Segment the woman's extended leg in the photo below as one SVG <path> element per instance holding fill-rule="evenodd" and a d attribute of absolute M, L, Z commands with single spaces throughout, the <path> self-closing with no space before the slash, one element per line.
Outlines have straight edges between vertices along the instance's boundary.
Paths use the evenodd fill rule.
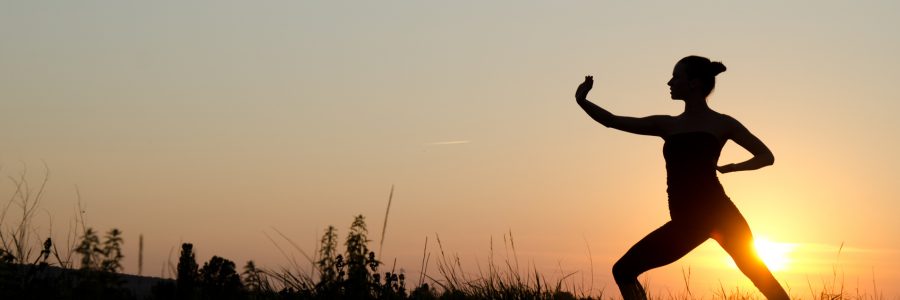
<path fill-rule="evenodd" d="M 714 233 L 714 237 L 724 249 L 733 259 L 738 268 L 745 274 L 764 295 L 768 300 L 787 300 L 790 298 L 774 277 L 768 268 L 759 257 L 754 246 L 751 230 L 743 217 L 738 213 L 728 221 L 728 225 Z"/>
<path fill-rule="evenodd" d="M 649 234 L 629 249 L 623 257 L 617 261 L 613 267 L 613 274 L 616 282 L 625 300 L 640 299 L 647 299 L 645 292 L 637 279 L 639 275 L 648 270 L 669 264 L 679 259 L 708 239 L 710 231 L 695 224 L 684 222 L 670 221 Z"/>

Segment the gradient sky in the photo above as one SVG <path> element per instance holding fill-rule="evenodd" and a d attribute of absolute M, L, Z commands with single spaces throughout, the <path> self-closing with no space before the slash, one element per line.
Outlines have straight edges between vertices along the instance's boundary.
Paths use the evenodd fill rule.
<path fill-rule="evenodd" d="M 608 130 L 589 119 L 574 102 L 573 93 L 585 74 L 596 76 L 591 100 L 620 115 L 680 114 L 682 102 L 669 100 L 666 83 L 677 60 L 692 53 L 723 61 L 729 70 L 721 75 L 709 105 L 738 119 L 771 148 L 777 158 L 774 167 L 720 176 L 726 191 L 744 213 L 756 235 L 794 245 L 791 266 L 775 274 L 791 287 L 792 294 L 809 297 L 809 281 L 816 289 L 833 279 L 833 269 L 843 274 L 846 287 L 871 291 L 873 281 L 886 296 L 900 297 L 900 241 L 900 190 L 895 173 L 900 167 L 900 122 L 892 115 L 900 110 L 900 7 L 895 1 L 754 1 L 750 3 L 641 1 L 149 1 L 2 1 L 0 11 L 0 174 L 40 182 L 47 164 L 51 178 L 33 226 L 37 235 L 63 238 L 71 227 L 79 192 L 88 226 L 104 231 L 115 227 L 125 232 L 125 272 L 137 273 L 137 235 L 145 238 L 145 274 L 160 276 L 167 261 L 176 261 L 180 242 L 194 242 L 200 262 L 216 254 L 244 264 L 249 258 L 268 268 L 289 265 L 267 236 L 286 247 L 277 229 L 310 253 L 327 225 L 336 225 L 342 238 L 355 214 L 367 215 L 371 238 L 378 244 L 390 185 L 397 186 L 381 258 L 418 277 L 426 235 L 433 251 L 437 234 L 447 252 L 456 253 L 473 274 L 488 260 L 492 239 L 500 260 L 504 234 L 512 232 L 520 264 L 535 266 L 549 277 L 575 270 L 577 284 L 602 288 L 615 291 L 609 268 L 615 260 L 645 234 L 668 220 L 661 139 Z M 720 285 L 746 287 L 747 282 L 716 245 L 710 241 L 677 263 L 646 273 L 655 292 L 683 291 L 682 270 L 691 267 L 691 290 L 709 293 Z M 739 162 L 750 155 L 729 142 L 719 163 Z M 12 195 L 14 185 L 8 180 L 0 184 L 2 195 Z"/>

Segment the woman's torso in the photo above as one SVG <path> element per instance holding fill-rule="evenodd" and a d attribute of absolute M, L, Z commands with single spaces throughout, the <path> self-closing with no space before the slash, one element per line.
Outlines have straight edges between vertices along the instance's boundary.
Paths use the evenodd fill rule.
<path fill-rule="evenodd" d="M 723 207 L 732 205 L 719 181 L 716 173 L 718 159 L 726 140 L 721 136 L 722 126 L 677 126 L 687 122 L 679 122 L 675 116 L 672 126 L 674 132 L 663 136 L 665 143 L 663 149 L 663 154 L 666 162 L 667 180 L 667 189 L 670 212 L 673 218 L 680 216 L 690 217 L 716 210 Z"/>

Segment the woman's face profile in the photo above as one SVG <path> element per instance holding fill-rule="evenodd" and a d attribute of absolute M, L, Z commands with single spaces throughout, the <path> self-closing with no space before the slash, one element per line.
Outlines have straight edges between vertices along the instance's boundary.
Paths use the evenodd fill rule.
<path fill-rule="evenodd" d="M 674 68 L 673 72 L 672 77 L 667 84 L 670 88 L 670 95 L 673 100 L 684 100 L 684 97 L 689 93 L 691 88 L 690 81 L 687 77 L 686 73 L 683 66 L 679 62 Z"/>

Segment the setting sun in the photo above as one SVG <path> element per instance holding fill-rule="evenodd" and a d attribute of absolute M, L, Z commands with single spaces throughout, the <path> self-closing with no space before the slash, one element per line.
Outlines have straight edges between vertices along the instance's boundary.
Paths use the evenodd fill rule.
<path fill-rule="evenodd" d="M 774 242 L 764 237 L 756 237 L 754 240 L 754 246 L 760 258 L 770 270 L 774 272 L 786 270 L 790 262 L 789 254 L 793 251 L 796 245 L 795 244 Z M 728 265 L 733 268 L 738 268 L 729 256 L 728 259 Z"/>
<path fill-rule="evenodd" d="M 793 251 L 794 245 L 790 244 L 773 242 L 764 238 L 757 238 L 753 241 L 758 254 L 765 264 L 773 271 L 780 271 L 786 269 L 789 263 L 789 259 L 788 254 Z"/>

